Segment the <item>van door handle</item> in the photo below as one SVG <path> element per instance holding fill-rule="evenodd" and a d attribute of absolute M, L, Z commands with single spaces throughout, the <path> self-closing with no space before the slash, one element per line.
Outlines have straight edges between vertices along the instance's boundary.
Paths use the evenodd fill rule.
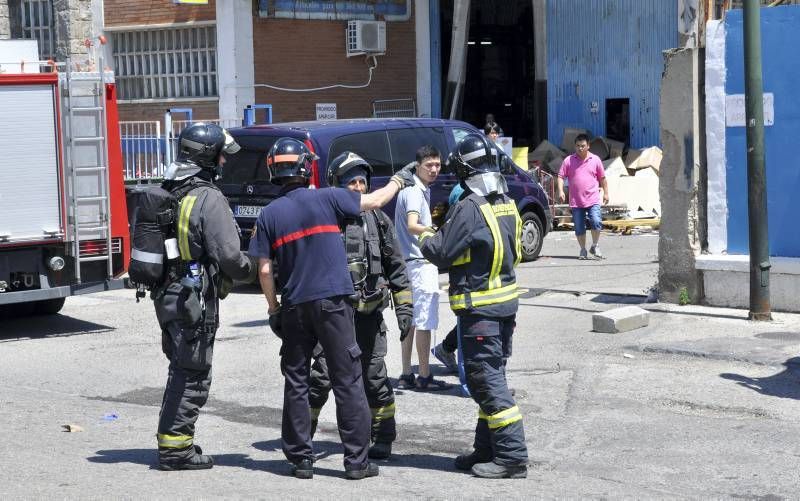
<path fill-rule="evenodd" d="M 446 189 L 450 189 L 454 187 L 457 184 L 454 182 L 443 182 L 442 185 L 442 187 Z"/>

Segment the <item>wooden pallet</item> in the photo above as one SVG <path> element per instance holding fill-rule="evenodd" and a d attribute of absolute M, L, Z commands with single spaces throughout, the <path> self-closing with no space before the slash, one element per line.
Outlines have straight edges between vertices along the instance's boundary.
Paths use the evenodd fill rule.
<path fill-rule="evenodd" d="M 619 232 L 624 235 L 628 235 L 631 234 L 634 227 L 648 226 L 654 229 L 658 229 L 660 225 L 660 218 L 654 218 L 650 219 L 617 220 L 603 221 L 603 226 L 610 229 L 615 232 Z"/>

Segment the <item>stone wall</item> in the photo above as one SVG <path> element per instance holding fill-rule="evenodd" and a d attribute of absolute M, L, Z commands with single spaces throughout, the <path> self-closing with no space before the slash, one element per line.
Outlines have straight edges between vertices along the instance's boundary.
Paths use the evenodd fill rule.
<path fill-rule="evenodd" d="M 57 60 L 62 61 L 69 57 L 78 64 L 85 64 L 90 51 L 86 44 L 87 39 L 96 44 L 96 36 L 93 32 L 92 0 L 53 0 L 53 5 L 55 17 L 55 24 L 56 56 Z"/>
<path fill-rule="evenodd" d="M 0 39 L 6 39 L 10 38 L 11 30 L 9 15 L 9 8 L 7 0 L 0 0 Z"/>

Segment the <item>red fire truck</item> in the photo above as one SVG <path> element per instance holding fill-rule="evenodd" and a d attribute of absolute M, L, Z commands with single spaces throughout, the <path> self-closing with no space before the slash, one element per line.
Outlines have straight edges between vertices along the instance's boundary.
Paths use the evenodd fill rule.
<path fill-rule="evenodd" d="M 68 63 L 40 73 L 40 64 L 35 64 L 35 73 L 29 73 L 31 64 L 21 65 L 17 72 L 0 72 L 0 222 L 0 308 L 24 310 L 33 307 L 33 312 L 43 314 L 59 312 L 68 296 L 124 287 L 119 277 L 125 273 L 129 259 L 129 235 L 114 81 L 112 72 L 74 72 Z"/>

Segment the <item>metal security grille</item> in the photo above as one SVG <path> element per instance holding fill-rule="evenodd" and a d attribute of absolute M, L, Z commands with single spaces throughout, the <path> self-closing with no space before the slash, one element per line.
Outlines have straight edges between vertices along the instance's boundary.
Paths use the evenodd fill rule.
<path fill-rule="evenodd" d="M 113 55 L 120 98 L 126 100 L 211 97 L 217 96 L 216 29 L 214 25 L 202 26 L 113 32 Z"/>
<path fill-rule="evenodd" d="M 375 100 L 372 102 L 374 118 L 399 118 L 416 117 L 416 107 L 414 99 L 392 99 L 388 100 Z"/>
<path fill-rule="evenodd" d="M 38 42 L 40 60 L 54 59 L 55 53 L 53 8 L 51 0 L 22 0 L 19 6 L 20 22 L 22 33 L 22 38 L 31 39 L 36 39 Z"/>

